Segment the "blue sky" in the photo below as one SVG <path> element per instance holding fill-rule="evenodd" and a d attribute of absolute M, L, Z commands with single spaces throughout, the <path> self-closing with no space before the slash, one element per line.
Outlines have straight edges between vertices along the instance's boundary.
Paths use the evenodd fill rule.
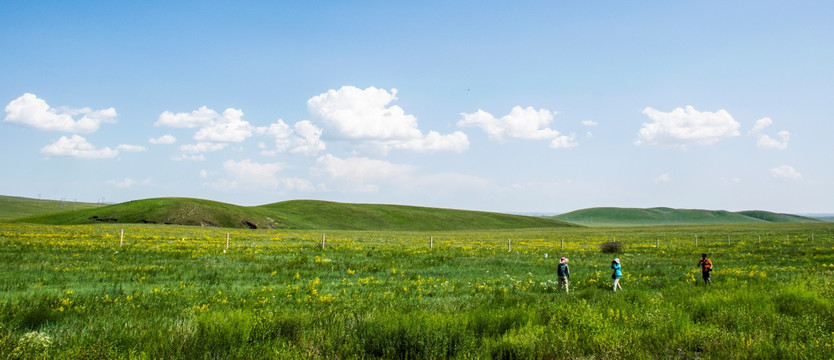
<path fill-rule="evenodd" d="M 834 146 L 828 138 L 834 128 L 834 5 L 830 2 L 715 1 L 699 2 L 374 2 L 1 2 L 0 10 L 0 106 L 0 147 L 7 172 L 0 180 L 3 195 L 114 202 L 165 196 L 196 197 L 244 205 L 257 205 L 293 199 L 402 204 L 506 212 L 558 213 L 595 206 L 692 208 L 810 213 L 834 212 Z"/>

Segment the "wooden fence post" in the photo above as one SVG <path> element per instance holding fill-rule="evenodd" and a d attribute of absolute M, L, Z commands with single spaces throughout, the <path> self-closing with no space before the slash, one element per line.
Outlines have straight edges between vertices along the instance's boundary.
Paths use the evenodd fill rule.
<path fill-rule="evenodd" d="M 698 237 L 696 234 L 694 238 L 695 240 L 695 245 L 697 248 L 698 244 Z"/>
<path fill-rule="evenodd" d="M 729 233 L 727 237 L 728 241 L 728 245 L 731 245 L 730 237 Z"/>
<path fill-rule="evenodd" d="M 124 246 L 123 245 L 124 233 L 124 229 L 121 229 L 120 234 L 120 247 Z"/>
<path fill-rule="evenodd" d="M 431 236 L 430 239 L 430 249 L 433 249 L 433 236 Z"/>
<path fill-rule="evenodd" d="M 511 239 L 508 239 L 508 252 L 511 251 Z"/>
<path fill-rule="evenodd" d="M 224 253 L 226 253 L 229 247 L 230 237 L 230 233 L 227 232 L 226 237 L 226 242 L 225 246 Z"/>
<path fill-rule="evenodd" d="M 561 239 L 561 250 L 564 250 L 564 239 Z"/>
<path fill-rule="evenodd" d="M 323 251 L 325 248 L 326 238 L 326 234 L 323 233 L 322 236 L 322 240 L 321 247 Z"/>

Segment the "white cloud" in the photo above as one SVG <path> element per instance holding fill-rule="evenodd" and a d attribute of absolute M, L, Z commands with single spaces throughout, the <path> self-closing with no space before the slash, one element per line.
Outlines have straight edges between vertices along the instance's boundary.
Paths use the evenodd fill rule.
<path fill-rule="evenodd" d="M 655 122 L 645 123 L 638 133 L 638 140 L 634 143 L 638 145 L 666 145 L 684 148 L 692 144 L 705 146 L 714 144 L 723 139 L 740 135 L 739 130 L 740 124 L 726 111 L 722 109 L 717 112 L 699 112 L 691 106 L 684 108 L 677 108 L 668 113 L 657 110 L 647 106 L 642 112 Z"/>
<path fill-rule="evenodd" d="M 413 176 L 416 171 L 416 167 L 409 165 L 404 165 L 396 164 L 386 161 L 370 159 L 365 157 L 353 157 L 345 159 L 338 158 L 330 154 L 327 154 L 318 158 L 315 172 L 326 175 L 333 179 L 345 184 L 349 184 L 353 187 L 353 191 L 362 192 L 379 192 L 379 182 L 388 182 L 398 179 L 402 179 Z"/>
<path fill-rule="evenodd" d="M 458 132 L 448 135 L 442 135 L 432 130 L 426 136 L 419 130 L 416 117 L 407 114 L 400 106 L 390 104 L 396 100 L 397 89 L 389 91 L 372 87 L 363 90 L 352 86 L 344 86 L 337 90 L 332 90 L 309 99 L 307 103 L 309 112 L 314 120 L 320 121 L 330 137 L 363 141 L 363 145 L 378 148 L 384 152 L 392 149 L 418 151 L 462 151 L 469 147 L 468 139 L 464 133 Z"/>
<path fill-rule="evenodd" d="M 749 133 L 757 138 L 757 146 L 761 148 L 783 150 L 787 148 L 790 137 L 790 133 L 787 131 L 781 131 L 776 134 L 781 140 L 775 139 L 766 134 L 762 134 L 762 131 L 773 123 L 772 119 L 768 118 L 761 118 L 763 119 L 758 119 Z"/>
<path fill-rule="evenodd" d="M 204 106 L 190 113 L 177 113 L 175 114 L 166 110 L 160 116 L 154 126 L 159 126 L 179 128 L 193 128 L 205 126 L 211 124 L 214 120 L 220 116 L 217 112 Z"/>
<path fill-rule="evenodd" d="M 519 106 L 514 106 L 509 113 L 499 119 L 487 112 L 480 109 L 473 114 L 461 113 L 464 118 L 456 124 L 461 127 L 468 126 L 481 128 L 493 139 L 502 143 L 508 139 L 545 140 L 550 140 L 550 146 L 554 148 L 561 148 L 577 146 L 574 135 L 563 135 L 558 131 L 547 127 L 553 122 L 555 113 L 545 109 L 536 110 L 532 107 L 523 108 Z"/>
<path fill-rule="evenodd" d="M 203 127 L 195 134 L 194 139 L 198 141 L 233 142 L 242 142 L 253 135 L 254 127 L 246 121 L 242 120 L 243 112 L 238 109 L 233 109 L 229 108 L 224 111 L 222 115 L 217 117 L 207 125 Z"/>
<path fill-rule="evenodd" d="M 201 169 L 199 173 L 200 177 L 202 178 L 206 178 L 208 177 L 208 173 L 205 169 Z"/>
<path fill-rule="evenodd" d="M 181 145 L 178 149 L 184 153 L 198 154 L 218 151 L 225 148 L 229 145 L 225 143 L 200 142 L 196 144 L 191 144 Z"/>
<path fill-rule="evenodd" d="M 387 106 L 396 99 L 397 89 L 392 89 L 390 93 L 384 89 L 370 87 L 364 90 L 351 86 L 344 86 L 337 90 L 332 90 L 309 99 L 307 103 L 310 114 L 317 120 L 321 120 L 327 129 L 335 131 L 336 135 L 351 139 L 370 139 L 379 140 L 402 139 L 411 139 L 423 136 L 417 128 L 417 122 L 414 116 L 405 114 L 404 110 L 396 105 Z"/>
<path fill-rule="evenodd" d="M 764 129 L 769 126 L 773 123 L 772 119 L 768 118 L 763 118 L 756 121 L 753 128 L 750 131 L 751 134 L 755 134 L 759 133 Z"/>
<path fill-rule="evenodd" d="M 430 131 L 424 138 L 420 138 L 404 141 L 398 141 L 380 142 L 379 144 L 384 152 L 391 149 L 419 151 L 448 151 L 463 152 L 468 148 L 469 144 L 468 138 L 461 130 L 448 135 L 442 135 L 435 131 Z"/>
<path fill-rule="evenodd" d="M 152 144 L 173 144 L 176 142 L 176 138 L 174 136 L 170 135 L 163 135 L 163 136 L 156 138 L 152 138 L 148 141 Z"/>
<path fill-rule="evenodd" d="M 298 137 L 297 145 L 290 151 L 293 153 L 316 154 L 326 149 L 325 143 L 321 141 L 322 130 L 311 123 L 310 121 L 305 120 L 296 123 L 294 126 L 294 130 Z"/>
<path fill-rule="evenodd" d="M 147 150 L 148 149 L 143 146 L 125 144 L 121 144 L 117 146 L 118 151 L 119 150 L 129 152 L 142 152 Z"/>
<path fill-rule="evenodd" d="M 228 177 L 217 181 L 208 185 L 217 189 L 228 190 L 265 189 L 272 191 L 286 192 L 287 191 L 299 191 L 306 192 L 313 191 L 317 188 L 308 180 L 294 177 L 281 178 L 276 174 L 285 168 L 284 163 L 258 163 L 248 159 L 241 161 L 228 160 L 223 163 L 223 167 Z"/>
<path fill-rule="evenodd" d="M 65 156 L 81 158 L 112 158 L 117 156 L 119 152 L 108 147 L 101 149 L 97 149 L 84 138 L 78 135 L 73 135 L 69 138 L 63 136 L 54 143 L 46 146 L 41 149 L 41 153 L 49 155 L 60 156 Z"/>
<path fill-rule="evenodd" d="M 581 123 L 586 126 L 597 126 L 598 124 L 597 122 L 590 120 L 585 120 L 581 122 Z"/>
<path fill-rule="evenodd" d="M 671 177 L 668 173 L 664 173 L 655 178 L 655 182 L 658 183 L 662 183 L 671 182 L 672 178 Z"/>
<path fill-rule="evenodd" d="M 268 127 L 261 127 L 256 130 L 258 134 L 265 135 L 274 138 L 275 146 L 275 150 L 264 150 L 261 154 L 268 155 L 272 155 L 289 151 L 292 153 L 298 153 L 310 155 L 316 154 L 326 149 L 326 144 L 321 140 L 322 130 L 306 120 L 298 122 L 291 129 L 283 120 L 279 119 L 277 123 L 270 124 Z"/>
<path fill-rule="evenodd" d="M 4 122 L 42 130 L 72 133 L 91 133 L 97 131 L 102 123 L 115 123 L 117 115 L 115 109 L 111 107 L 103 110 L 93 110 L 89 108 L 76 109 L 70 108 L 64 108 L 56 109 L 49 106 L 45 101 L 30 93 L 24 93 L 23 95 L 12 101 L 5 107 L 6 116 Z M 72 117 L 82 115 L 77 121 Z"/>
<path fill-rule="evenodd" d="M 800 181 L 803 180 L 802 174 L 795 170 L 792 166 L 787 165 L 783 165 L 778 167 L 770 169 L 770 173 L 773 178 L 788 180 Z"/>

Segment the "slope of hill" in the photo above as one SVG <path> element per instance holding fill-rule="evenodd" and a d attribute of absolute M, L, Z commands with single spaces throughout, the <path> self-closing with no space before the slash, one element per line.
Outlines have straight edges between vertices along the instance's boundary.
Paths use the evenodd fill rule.
<path fill-rule="evenodd" d="M 644 209 L 633 208 L 599 207 L 579 210 L 551 217 L 557 220 L 589 226 L 639 226 L 672 225 L 725 224 L 760 223 L 765 222 L 816 222 L 820 220 L 789 214 L 780 214 L 764 211 L 750 211 L 732 212 L 720 210 L 674 209 L 661 207 Z"/>
<path fill-rule="evenodd" d="M 101 204 L 87 203 L 71 201 L 43 200 L 22 197 L 6 196 L 0 195 L 0 219 L 11 219 L 70 210 L 74 210 L 94 208 L 102 206 Z"/>
<path fill-rule="evenodd" d="M 463 230 L 537 228 L 577 226 L 552 219 L 495 213 L 395 205 L 351 204 L 306 200 L 297 200 L 252 207 L 246 207 L 206 200 L 186 198 L 158 198 L 133 201 L 91 209 L 61 212 L 16 219 L 9 221 L 48 224 L 87 224 L 104 222 L 123 223 L 146 223 L 206 226 L 264 228 L 363 230 Z"/>

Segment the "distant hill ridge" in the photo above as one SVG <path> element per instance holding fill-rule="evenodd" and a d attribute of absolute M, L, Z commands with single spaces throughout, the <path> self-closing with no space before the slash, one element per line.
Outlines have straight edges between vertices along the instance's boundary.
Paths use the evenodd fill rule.
<path fill-rule="evenodd" d="M 0 218 L 6 221 L 61 225 L 107 223 L 143 223 L 240 228 L 262 228 L 364 230 L 402 230 L 407 231 L 509 229 L 578 226 L 642 226 L 757 223 L 772 222 L 817 222 L 821 220 L 808 217 L 762 211 L 748 211 L 732 212 L 721 210 L 674 209 L 662 207 L 645 209 L 608 207 L 589 208 L 549 217 L 516 215 L 474 211 L 396 205 L 339 203 L 314 200 L 294 200 L 249 207 L 193 198 L 154 198 L 109 205 L 67 202 L 0 196 Z"/>
<path fill-rule="evenodd" d="M 719 224 L 762 223 L 771 222 L 787 223 L 820 222 L 820 220 L 796 215 L 776 213 L 757 210 L 733 212 L 721 210 L 676 209 L 661 207 L 644 209 L 640 208 L 598 207 L 578 210 L 550 217 L 557 220 L 588 226 L 641 226 Z"/>
<path fill-rule="evenodd" d="M 207 200 L 188 198 L 153 198 L 81 210 L 59 212 L 13 219 L 7 221 L 59 225 L 109 223 L 141 223 L 228 227 L 233 228 L 262 228 L 364 230 L 400 230 L 404 231 L 514 229 L 529 228 L 572 227 L 576 225 L 548 218 L 485 212 L 396 205 L 353 204 L 311 200 L 296 200 L 251 207 L 246 207 Z"/>

